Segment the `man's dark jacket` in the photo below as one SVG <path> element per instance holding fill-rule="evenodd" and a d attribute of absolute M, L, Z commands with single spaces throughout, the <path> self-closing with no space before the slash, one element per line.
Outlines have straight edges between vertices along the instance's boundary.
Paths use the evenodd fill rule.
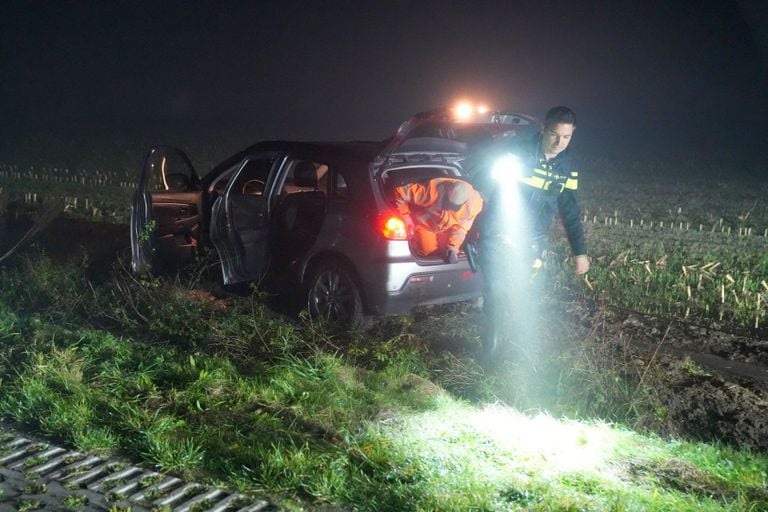
<path fill-rule="evenodd" d="M 575 168 L 568 148 L 547 162 L 541 148 L 541 134 L 537 134 L 529 141 L 503 141 L 501 146 L 483 152 L 482 160 L 475 159 L 474 163 L 477 167 L 473 174 L 473 184 L 485 199 L 484 213 L 477 221 L 481 239 L 502 233 L 507 229 L 502 212 L 504 207 L 502 194 L 516 193 L 524 208 L 528 232 L 529 242 L 543 248 L 555 215 L 559 213 L 573 256 L 586 254 L 587 250 L 576 191 L 578 180 L 578 172 Z M 510 153 L 519 157 L 523 164 L 523 176 L 516 186 L 502 186 L 490 176 L 494 159 Z M 509 181 L 516 179 L 510 175 Z"/>

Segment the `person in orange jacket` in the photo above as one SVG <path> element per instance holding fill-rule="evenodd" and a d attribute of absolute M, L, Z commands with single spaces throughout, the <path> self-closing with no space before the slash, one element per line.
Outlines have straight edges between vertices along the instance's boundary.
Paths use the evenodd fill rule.
<path fill-rule="evenodd" d="M 458 259 L 458 252 L 475 219 L 482 209 L 483 201 L 479 193 L 467 182 L 453 178 L 434 178 L 425 183 L 412 183 L 395 188 L 395 202 L 401 215 L 410 219 L 415 228 L 410 243 L 418 256 L 441 255 L 448 263 L 456 263 Z"/>

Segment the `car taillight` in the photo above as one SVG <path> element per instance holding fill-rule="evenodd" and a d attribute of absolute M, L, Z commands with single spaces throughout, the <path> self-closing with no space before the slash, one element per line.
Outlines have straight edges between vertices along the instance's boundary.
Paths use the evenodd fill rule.
<path fill-rule="evenodd" d="M 406 225 L 404 221 L 400 216 L 394 215 L 385 216 L 380 217 L 380 232 L 384 238 L 392 240 L 408 240 L 408 235 Z"/>

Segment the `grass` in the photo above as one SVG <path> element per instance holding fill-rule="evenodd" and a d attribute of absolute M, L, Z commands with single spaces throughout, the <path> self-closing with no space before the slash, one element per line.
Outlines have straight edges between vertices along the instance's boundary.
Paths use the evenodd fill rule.
<path fill-rule="evenodd" d="M 134 280 L 119 273 L 103 284 L 87 283 L 77 265 L 62 268 L 41 255 L 0 273 L 0 379 L 0 415 L 90 453 L 126 453 L 166 471 L 225 484 L 239 490 L 265 493 L 289 510 L 309 509 L 321 504 L 371 510 L 757 510 L 768 505 L 765 492 L 768 457 L 722 445 L 686 442 L 641 434 L 622 426 L 654 409 L 653 396 L 637 388 L 637 375 L 618 375 L 599 345 L 582 352 L 584 361 L 551 359 L 552 366 L 532 372 L 513 362 L 486 373 L 471 358 L 478 334 L 476 310 L 457 308 L 384 320 L 368 331 L 343 337 L 305 319 L 297 323 L 283 320 L 265 308 L 258 295 L 219 302 L 190 293 L 190 286 L 165 278 Z M 529 408 L 533 387 L 548 395 L 549 412 Z M 77 293 L 79 299 L 62 308 L 55 298 Z M 601 417 L 615 420 L 575 420 L 560 415 L 568 409 L 577 417 Z M 606 381 L 585 383 L 604 374 Z M 572 400 L 582 395 L 582 409 Z"/>
<path fill-rule="evenodd" d="M 481 320 L 478 311 L 464 306 L 418 311 L 411 315 L 380 320 L 365 332 L 338 334 L 306 318 L 287 320 L 266 309 L 263 296 L 219 298 L 200 290 L 206 278 L 206 262 L 186 271 L 187 278 L 132 277 L 118 267 L 107 282 L 88 282 L 88 259 L 64 265 L 40 254 L 9 260 L 0 270 L 0 417 L 54 437 L 79 450 L 104 454 L 122 452 L 165 471 L 266 495 L 289 510 L 309 510 L 320 505 L 368 510 L 749 511 L 768 510 L 768 458 L 766 454 L 717 442 L 695 442 L 670 433 L 663 366 L 656 360 L 639 360 L 595 325 L 612 321 L 598 311 L 588 325 L 574 321 L 560 304 L 545 303 L 549 312 L 538 356 L 528 361 L 505 361 L 488 371 L 475 364 Z M 721 211 L 705 200 L 709 189 L 694 197 L 681 194 L 682 185 L 651 186 L 658 203 L 637 192 L 637 182 L 585 183 L 584 207 L 594 265 L 587 284 L 571 276 L 563 246 L 555 246 L 548 266 L 556 292 L 599 305 L 607 304 L 759 333 L 765 314 L 768 266 L 762 232 L 768 212 L 749 197 L 731 200 Z M 17 194 L 33 188 L 40 194 L 79 195 L 89 179 L 89 213 L 124 209 L 131 174 L 106 173 L 90 176 L 20 171 L 7 166 L 0 168 L 0 186 Z M 689 359 L 678 366 L 690 378 L 708 379 L 709 375 Z M 714 186 L 719 195 L 732 193 L 731 188 Z M 752 235 L 738 235 L 739 228 L 753 228 Z"/>

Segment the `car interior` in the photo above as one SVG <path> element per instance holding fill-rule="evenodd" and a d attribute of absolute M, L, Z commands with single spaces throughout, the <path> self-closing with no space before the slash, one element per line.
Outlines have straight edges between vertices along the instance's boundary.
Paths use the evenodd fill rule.
<path fill-rule="evenodd" d="M 280 254 L 293 255 L 303 253 L 313 245 L 320 231 L 325 215 L 329 170 L 327 165 L 304 160 L 294 162 L 279 193 L 277 203 L 272 213 L 272 226 L 273 240 Z"/>
<path fill-rule="evenodd" d="M 456 177 L 455 173 L 443 167 L 410 167 L 408 168 L 390 169 L 383 172 L 381 178 L 384 195 L 388 202 L 394 204 L 395 198 L 395 188 L 401 186 L 412 183 L 424 183 L 434 178 L 443 177 Z"/>
<path fill-rule="evenodd" d="M 238 176 L 238 181 L 236 185 L 240 193 L 244 195 L 259 196 L 264 195 L 268 178 L 274 162 L 273 159 L 256 158 L 248 161 Z"/>
<path fill-rule="evenodd" d="M 152 208 L 151 217 L 156 221 L 156 249 L 162 261 L 172 261 L 181 262 L 189 260 L 199 241 L 202 204 L 202 193 L 193 186 L 192 172 L 183 161 L 173 154 L 158 153 L 158 160 L 152 168 L 160 171 L 149 174 L 147 187 L 152 196 Z"/>
<path fill-rule="evenodd" d="M 416 167 L 393 169 L 386 170 L 382 174 L 382 184 L 386 200 L 392 205 L 395 206 L 395 195 L 394 191 L 396 187 L 412 183 L 424 183 L 434 178 L 445 177 L 458 178 L 456 172 L 452 169 L 434 166 L 436 167 Z M 442 254 L 438 257 L 421 257 L 420 260 L 442 260 Z"/>

